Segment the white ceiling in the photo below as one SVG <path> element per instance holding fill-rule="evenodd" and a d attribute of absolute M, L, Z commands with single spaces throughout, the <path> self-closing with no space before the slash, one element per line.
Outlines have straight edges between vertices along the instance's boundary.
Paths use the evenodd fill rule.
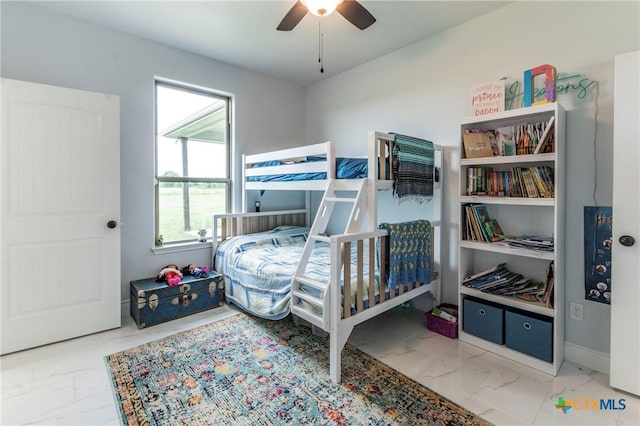
<path fill-rule="evenodd" d="M 364 31 L 359 30 L 337 13 L 322 18 L 309 14 L 290 32 L 276 32 L 276 27 L 296 1 L 224 1 L 220 0 L 198 1 L 44 1 L 32 3 L 46 8 L 187 51 L 277 77 L 305 86 L 344 71 L 508 4 L 504 1 L 397 1 L 363 0 L 359 2 L 376 17 L 377 22 Z M 320 73 L 318 58 L 318 24 L 321 18 L 324 34 L 324 73 Z"/>

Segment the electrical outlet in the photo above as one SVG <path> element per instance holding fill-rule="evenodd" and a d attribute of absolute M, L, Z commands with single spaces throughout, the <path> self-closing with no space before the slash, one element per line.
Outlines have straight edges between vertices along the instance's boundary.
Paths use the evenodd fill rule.
<path fill-rule="evenodd" d="M 573 302 L 570 302 L 569 313 L 569 319 L 580 321 L 584 321 L 584 305 L 582 304 L 577 303 Z"/>

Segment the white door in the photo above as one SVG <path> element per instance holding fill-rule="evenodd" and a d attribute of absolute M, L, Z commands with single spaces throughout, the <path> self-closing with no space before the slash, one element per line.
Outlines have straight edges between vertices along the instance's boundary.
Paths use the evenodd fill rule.
<path fill-rule="evenodd" d="M 7 79 L 2 79 L 1 92 L 2 141 L 0 159 L 0 195 L 2 206 L 0 213 L 0 230 L 1 342 L 0 353 L 4 354 L 120 326 L 120 248 L 119 97 Z M 106 225 L 112 220 L 113 229 Z"/>
<path fill-rule="evenodd" d="M 640 52 L 633 53 L 616 56 L 615 63 L 614 122 L 614 155 L 613 204 L 612 208 L 613 220 L 612 269 L 611 329 L 610 382 L 611 386 L 640 396 L 640 195 L 640 146 Z"/>

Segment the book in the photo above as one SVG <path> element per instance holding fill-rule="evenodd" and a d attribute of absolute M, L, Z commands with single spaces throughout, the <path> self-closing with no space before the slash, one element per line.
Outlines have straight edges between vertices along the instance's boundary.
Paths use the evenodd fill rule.
<path fill-rule="evenodd" d="M 542 301 L 545 305 L 551 308 L 553 307 L 554 299 L 553 295 L 554 293 L 554 261 L 551 261 L 547 270 L 547 274 L 546 279 L 547 279 L 546 286 Z"/>
<path fill-rule="evenodd" d="M 509 277 L 511 277 L 513 273 L 507 270 L 508 269 L 503 269 L 493 274 L 473 281 L 466 284 L 464 284 L 468 287 L 476 289 L 481 290 L 492 287 L 501 283 L 505 281 Z"/>
<path fill-rule="evenodd" d="M 536 167 L 531 167 L 528 169 L 541 197 L 546 198 L 553 198 L 549 196 L 549 192 L 546 187 L 539 173 L 539 169 Z"/>
<path fill-rule="evenodd" d="M 538 144 L 535 149 L 534 154 L 538 154 L 542 151 L 544 147 L 548 142 L 552 134 L 552 130 L 554 126 L 555 116 L 552 116 L 549 120 L 542 135 Z"/>
<path fill-rule="evenodd" d="M 499 155 L 504 156 L 511 155 L 515 155 L 515 149 L 514 130 L 513 126 L 509 126 L 505 127 L 501 127 L 496 129 L 494 133 L 496 138 Z M 509 152 L 507 152 L 507 147 L 508 145 Z"/>
<path fill-rule="evenodd" d="M 514 280 L 519 275 L 505 268 L 499 273 L 497 273 L 490 277 L 492 279 L 488 279 L 481 283 L 476 283 L 475 287 L 482 290 L 491 289 L 497 289 L 506 284 Z"/>
<path fill-rule="evenodd" d="M 499 293 L 505 296 L 514 296 L 518 294 L 523 294 L 535 292 L 536 294 L 538 291 L 538 283 L 533 282 L 529 279 L 524 278 L 515 283 L 511 289 L 505 289 Z"/>
<path fill-rule="evenodd" d="M 492 286 L 485 287 L 482 291 L 487 293 L 496 294 L 501 294 L 512 289 L 520 286 L 522 282 L 527 280 L 520 274 L 512 273 L 500 282 L 497 282 Z"/>
<path fill-rule="evenodd" d="M 477 278 L 471 281 L 464 283 L 465 286 L 476 289 L 481 290 L 492 286 L 496 283 L 505 278 L 512 276 L 512 272 L 505 268 L 501 268 L 490 274 L 482 277 Z"/>
<path fill-rule="evenodd" d="M 491 168 L 483 167 L 477 167 L 478 180 L 477 181 L 477 188 L 476 195 L 488 195 L 489 191 L 489 180 L 490 174 L 492 170 Z"/>
<path fill-rule="evenodd" d="M 466 130 L 463 135 L 463 139 L 465 154 L 465 158 L 471 158 L 490 157 L 494 155 L 493 146 L 496 144 L 495 137 L 492 132 L 477 130 Z"/>
<path fill-rule="evenodd" d="M 511 156 L 516 155 L 516 144 L 515 140 L 505 140 L 507 141 L 503 141 L 503 148 L 504 156 Z"/>
<path fill-rule="evenodd" d="M 473 229 L 471 222 L 471 219 L 469 215 L 465 213 L 466 219 L 466 240 L 468 240 L 475 241 L 475 237 Z"/>
<path fill-rule="evenodd" d="M 495 156 L 499 156 L 501 155 L 501 151 L 499 147 L 497 139 L 496 139 L 495 135 L 494 135 L 489 138 L 492 149 L 493 155 Z"/>
<path fill-rule="evenodd" d="M 525 279 L 518 287 L 508 291 L 504 291 L 503 295 L 509 296 L 513 296 L 518 294 L 535 293 L 539 292 L 539 283 L 529 280 L 531 279 Z"/>
<path fill-rule="evenodd" d="M 526 195 L 530 198 L 538 198 L 539 194 L 536 186 L 534 182 L 529 169 L 522 169 L 521 174 L 523 181 L 525 185 Z"/>
<path fill-rule="evenodd" d="M 537 236 L 522 235 L 517 237 L 509 236 L 505 236 L 502 241 L 503 242 L 510 246 L 534 250 L 549 251 L 554 251 L 554 241 L 553 237 Z"/>
<path fill-rule="evenodd" d="M 526 187 L 523 176 L 522 175 L 522 168 L 518 167 L 516 168 L 515 169 L 515 173 L 517 177 L 517 192 L 519 197 L 527 197 Z"/>
<path fill-rule="evenodd" d="M 498 195 L 501 196 L 505 196 L 505 183 L 503 179 L 499 179 L 498 182 Z M 496 173 L 499 178 L 503 176 L 503 173 L 501 172 L 496 172 Z"/>
<path fill-rule="evenodd" d="M 482 235 L 479 228 L 473 209 L 471 206 L 466 206 L 465 209 L 467 217 L 469 220 L 471 224 L 472 230 L 472 240 L 477 241 L 483 241 Z"/>
<path fill-rule="evenodd" d="M 500 241 L 505 238 L 504 237 L 504 233 L 502 229 L 498 223 L 496 219 L 490 219 L 486 225 L 487 229 L 487 232 L 490 234 L 492 243 L 493 242 Z"/>
<path fill-rule="evenodd" d="M 527 137 L 525 140 L 525 145 L 524 154 L 532 154 L 536 145 L 537 145 L 538 139 L 536 135 L 535 128 L 534 124 L 528 123 L 526 129 L 527 127 Z"/>
<path fill-rule="evenodd" d="M 554 198 L 554 176 L 553 169 L 549 166 L 538 166 L 539 173 L 542 179 L 545 184 L 549 198 Z"/>
<path fill-rule="evenodd" d="M 510 185 L 510 196 L 513 197 L 520 197 L 522 196 L 520 188 L 519 177 L 517 172 L 518 168 L 513 167 L 511 170 L 510 178 L 511 176 Z"/>
<path fill-rule="evenodd" d="M 489 275 L 505 267 L 505 263 L 500 263 L 486 270 L 468 276 L 463 279 L 463 285 L 467 282 L 471 281 L 484 276 Z"/>
<path fill-rule="evenodd" d="M 488 234 L 486 225 L 491 219 L 488 212 L 486 205 L 478 204 L 480 205 L 473 205 L 472 208 L 476 218 L 478 222 L 477 222 L 482 236 L 482 240 L 487 242 L 491 242 L 492 238 Z"/>
<path fill-rule="evenodd" d="M 504 233 L 498 222 L 494 219 L 491 218 L 486 205 L 479 204 L 465 206 L 465 212 L 473 227 L 476 240 L 480 241 L 491 242 L 502 241 Z"/>
<path fill-rule="evenodd" d="M 516 147 L 516 155 L 522 155 L 526 153 L 525 148 L 526 142 L 528 138 L 528 132 L 527 134 L 526 124 L 522 124 L 517 126 Z"/>
<path fill-rule="evenodd" d="M 476 179 L 476 172 L 475 167 L 469 167 L 467 170 L 467 187 L 466 191 L 467 195 L 472 195 L 475 193 Z"/>
<path fill-rule="evenodd" d="M 504 187 L 505 196 L 509 197 L 512 196 L 511 188 L 512 186 L 512 181 L 511 172 L 509 171 L 503 171 L 502 173 L 503 177 Z"/>

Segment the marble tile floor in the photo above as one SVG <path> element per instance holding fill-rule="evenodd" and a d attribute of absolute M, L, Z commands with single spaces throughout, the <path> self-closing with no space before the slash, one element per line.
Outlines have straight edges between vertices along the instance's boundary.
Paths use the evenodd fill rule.
<path fill-rule="evenodd" d="M 424 327 L 422 313 L 411 309 L 405 310 L 398 308 L 357 326 L 349 339 L 350 343 L 433 390 L 497 425 L 640 425 L 640 399 L 618 392 L 608 386 L 608 377 L 566 361 L 555 378 L 467 344 L 433 333 Z M 219 308 L 140 330 L 129 316 L 124 317 L 121 328 L 0 357 L 1 402 L 0 425 L 118 425 L 119 421 L 103 356 L 233 315 L 237 312 L 232 306 Z M 561 395 L 568 401 L 577 398 L 625 398 L 626 409 L 615 411 L 570 411 L 566 414 L 553 407 Z"/>

